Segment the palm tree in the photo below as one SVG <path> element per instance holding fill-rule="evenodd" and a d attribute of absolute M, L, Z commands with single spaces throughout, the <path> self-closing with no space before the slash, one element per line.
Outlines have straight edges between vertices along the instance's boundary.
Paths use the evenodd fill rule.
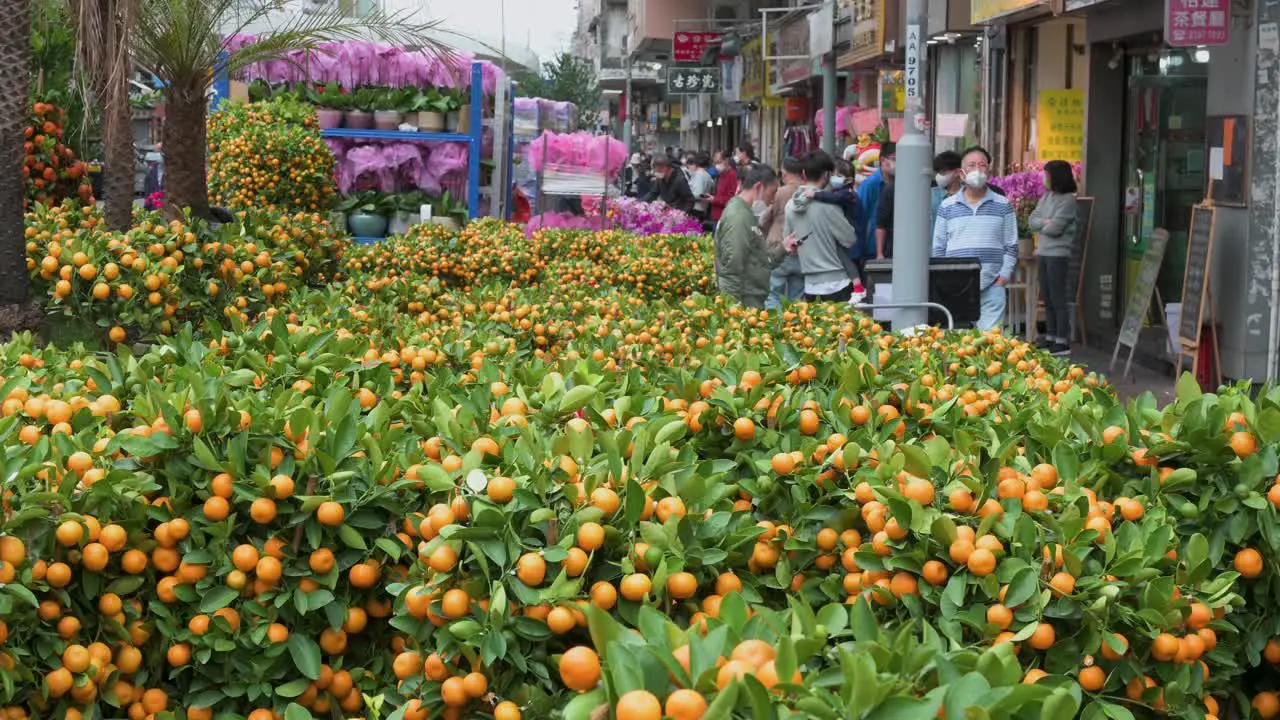
<path fill-rule="evenodd" d="M 132 68 L 127 35 L 137 9 L 135 0 L 70 0 L 70 11 L 76 30 L 76 60 L 88 76 L 87 88 L 99 105 L 102 124 L 102 141 L 104 154 L 103 185 L 104 218 L 108 228 L 118 231 L 127 230 L 131 223 L 134 182 L 134 150 L 132 132 L 132 113 L 129 96 L 129 78 Z"/>
<path fill-rule="evenodd" d="M 188 208 L 195 217 L 209 217 L 206 166 L 207 150 L 206 125 L 209 92 L 214 78 L 224 74 L 233 75 L 254 63 L 279 59 L 294 50 L 319 51 L 321 44 L 352 40 L 374 40 L 401 47 L 413 47 L 444 58 L 451 52 L 427 34 L 437 23 L 415 24 L 408 14 L 389 15 L 377 10 L 359 18 L 346 17 L 336 8 L 314 12 L 283 13 L 287 4 L 273 0 L 136 0 L 141 4 L 132 34 L 136 62 L 156 75 L 164 84 L 166 118 L 163 136 L 166 207 L 178 210 Z M 256 34 L 256 42 L 226 53 L 223 38 L 243 34 L 263 26 L 272 28 Z"/>
<path fill-rule="evenodd" d="M 0 325 L 7 325 L 6 316 L 21 316 L 29 295 L 23 215 L 24 186 L 22 182 L 24 131 L 29 116 L 30 48 L 31 12 L 30 0 L 0 0 Z"/>

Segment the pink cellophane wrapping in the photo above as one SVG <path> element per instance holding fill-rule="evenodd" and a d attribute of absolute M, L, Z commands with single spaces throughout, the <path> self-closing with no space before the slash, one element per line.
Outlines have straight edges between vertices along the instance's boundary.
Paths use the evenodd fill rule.
<path fill-rule="evenodd" d="M 308 81 L 317 84 L 337 82 L 348 89 L 364 85 L 380 85 L 394 87 L 432 87 L 454 89 L 469 89 L 471 78 L 471 66 L 475 58 L 470 53 L 458 52 L 443 56 L 421 51 L 410 51 L 366 41 L 323 44 L 309 54 L 305 51 L 291 51 L 279 59 L 255 63 L 245 68 L 238 76 L 244 81 L 263 80 L 271 83 Z M 492 63 L 482 60 L 482 91 L 491 97 L 502 75 L 500 69 Z M 255 42 L 255 36 L 236 34 L 223 39 L 223 47 L 229 52 L 235 52 Z"/>

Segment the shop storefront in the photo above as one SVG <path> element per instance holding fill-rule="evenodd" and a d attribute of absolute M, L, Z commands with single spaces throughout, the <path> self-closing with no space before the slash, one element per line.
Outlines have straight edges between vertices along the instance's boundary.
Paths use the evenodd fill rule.
<path fill-rule="evenodd" d="M 900 3 L 883 0 L 851 0 L 850 40 L 848 50 L 837 59 L 837 68 L 849 74 L 849 90 L 846 105 L 877 111 L 873 113 L 857 113 L 857 123 L 850 121 L 845 142 L 856 142 L 858 135 L 872 129 L 883 120 L 901 117 L 902 109 L 899 105 L 897 88 L 894 79 L 901 77 L 900 64 L 895 67 L 894 59 L 900 54 L 900 37 L 903 31 Z"/>
<path fill-rule="evenodd" d="M 1258 70 L 1250 24 L 1243 16 L 1229 26 L 1227 43 L 1214 46 L 1173 47 L 1166 41 L 1166 0 L 1128 0 L 1122 3 L 1079 0 L 1066 6 L 1087 17 L 1090 74 L 1084 172 L 1089 195 L 1096 197 L 1093 227 L 1085 269 L 1085 310 L 1091 329 L 1096 327 L 1104 344 L 1114 340 L 1139 263 L 1157 227 L 1169 231 L 1169 240 L 1151 304 L 1161 306 L 1148 320 L 1138 351 L 1149 359 L 1168 358 L 1168 337 L 1161 308 L 1181 300 L 1192 208 L 1204 200 L 1215 165 L 1206 131 L 1213 116 L 1253 116 L 1255 93 L 1265 92 L 1252 81 Z M 1255 274 L 1264 271 L 1269 282 L 1276 243 L 1272 214 L 1247 199 L 1240 207 L 1217 206 L 1211 284 L 1225 376 L 1264 378 L 1275 371 L 1266 362 L 1273 335 L 1267 299 L 1258 292 Z M 1250 167 L 1253 187 L 1275 187 L 1275 163 Z M 1256 148 L 1263 125 L 1255 118 L 1252 136 L 1244 128 L 1242 141 Z"/>
<path fill-rule="evenodd" d="M 982 46 L 986 51 L 986 69 L 982 91 L 984 115 L 979 136 L 995 156 L 997 166 L 1006 170 L 1052 159 L 1079 161 L 1083 153 L 1083 128 L 1055 128 L 1053 132 L 1042 131 L 1039 126 L 1065 99 L 1070 107 L 1079 106 L 1081 126 L 1089 79 L 1088 51 L 1085 40 L 1086 22 L 1082 17 L 1055 16 L 1045 0 L 973 0 L 971 21 L 989 28 Z"/>

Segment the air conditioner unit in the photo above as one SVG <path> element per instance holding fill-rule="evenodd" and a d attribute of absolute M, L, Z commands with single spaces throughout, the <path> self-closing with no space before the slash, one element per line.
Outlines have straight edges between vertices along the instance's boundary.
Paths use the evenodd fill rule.
<path fill-rule="evenodd" d="M 746 2 L 734 2 L 730 0 L 720 0 L 713 3 L 711 9 L 711 15 L 714 20 L 726 21 L 743 20 L 747 20 L 750 8 Z"/>

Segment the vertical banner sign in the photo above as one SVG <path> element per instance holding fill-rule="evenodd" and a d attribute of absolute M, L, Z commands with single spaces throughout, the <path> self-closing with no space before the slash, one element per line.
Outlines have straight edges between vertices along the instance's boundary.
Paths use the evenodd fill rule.
<path fill-rule="evenodd" d="M 912 24 L 907 27 L 905 54 L 905 97 L 908 102 L 920 99 L 920 79 L 922 42 L 921 35 L 921 26 Z"/>
<path fill-rule="evenodd" d="M 1166 0 L 1164 38 L 1169 45 L 1183 47 L 1192 46 L 1225 45 L 1229 40 L 1231 0 Z"/>

